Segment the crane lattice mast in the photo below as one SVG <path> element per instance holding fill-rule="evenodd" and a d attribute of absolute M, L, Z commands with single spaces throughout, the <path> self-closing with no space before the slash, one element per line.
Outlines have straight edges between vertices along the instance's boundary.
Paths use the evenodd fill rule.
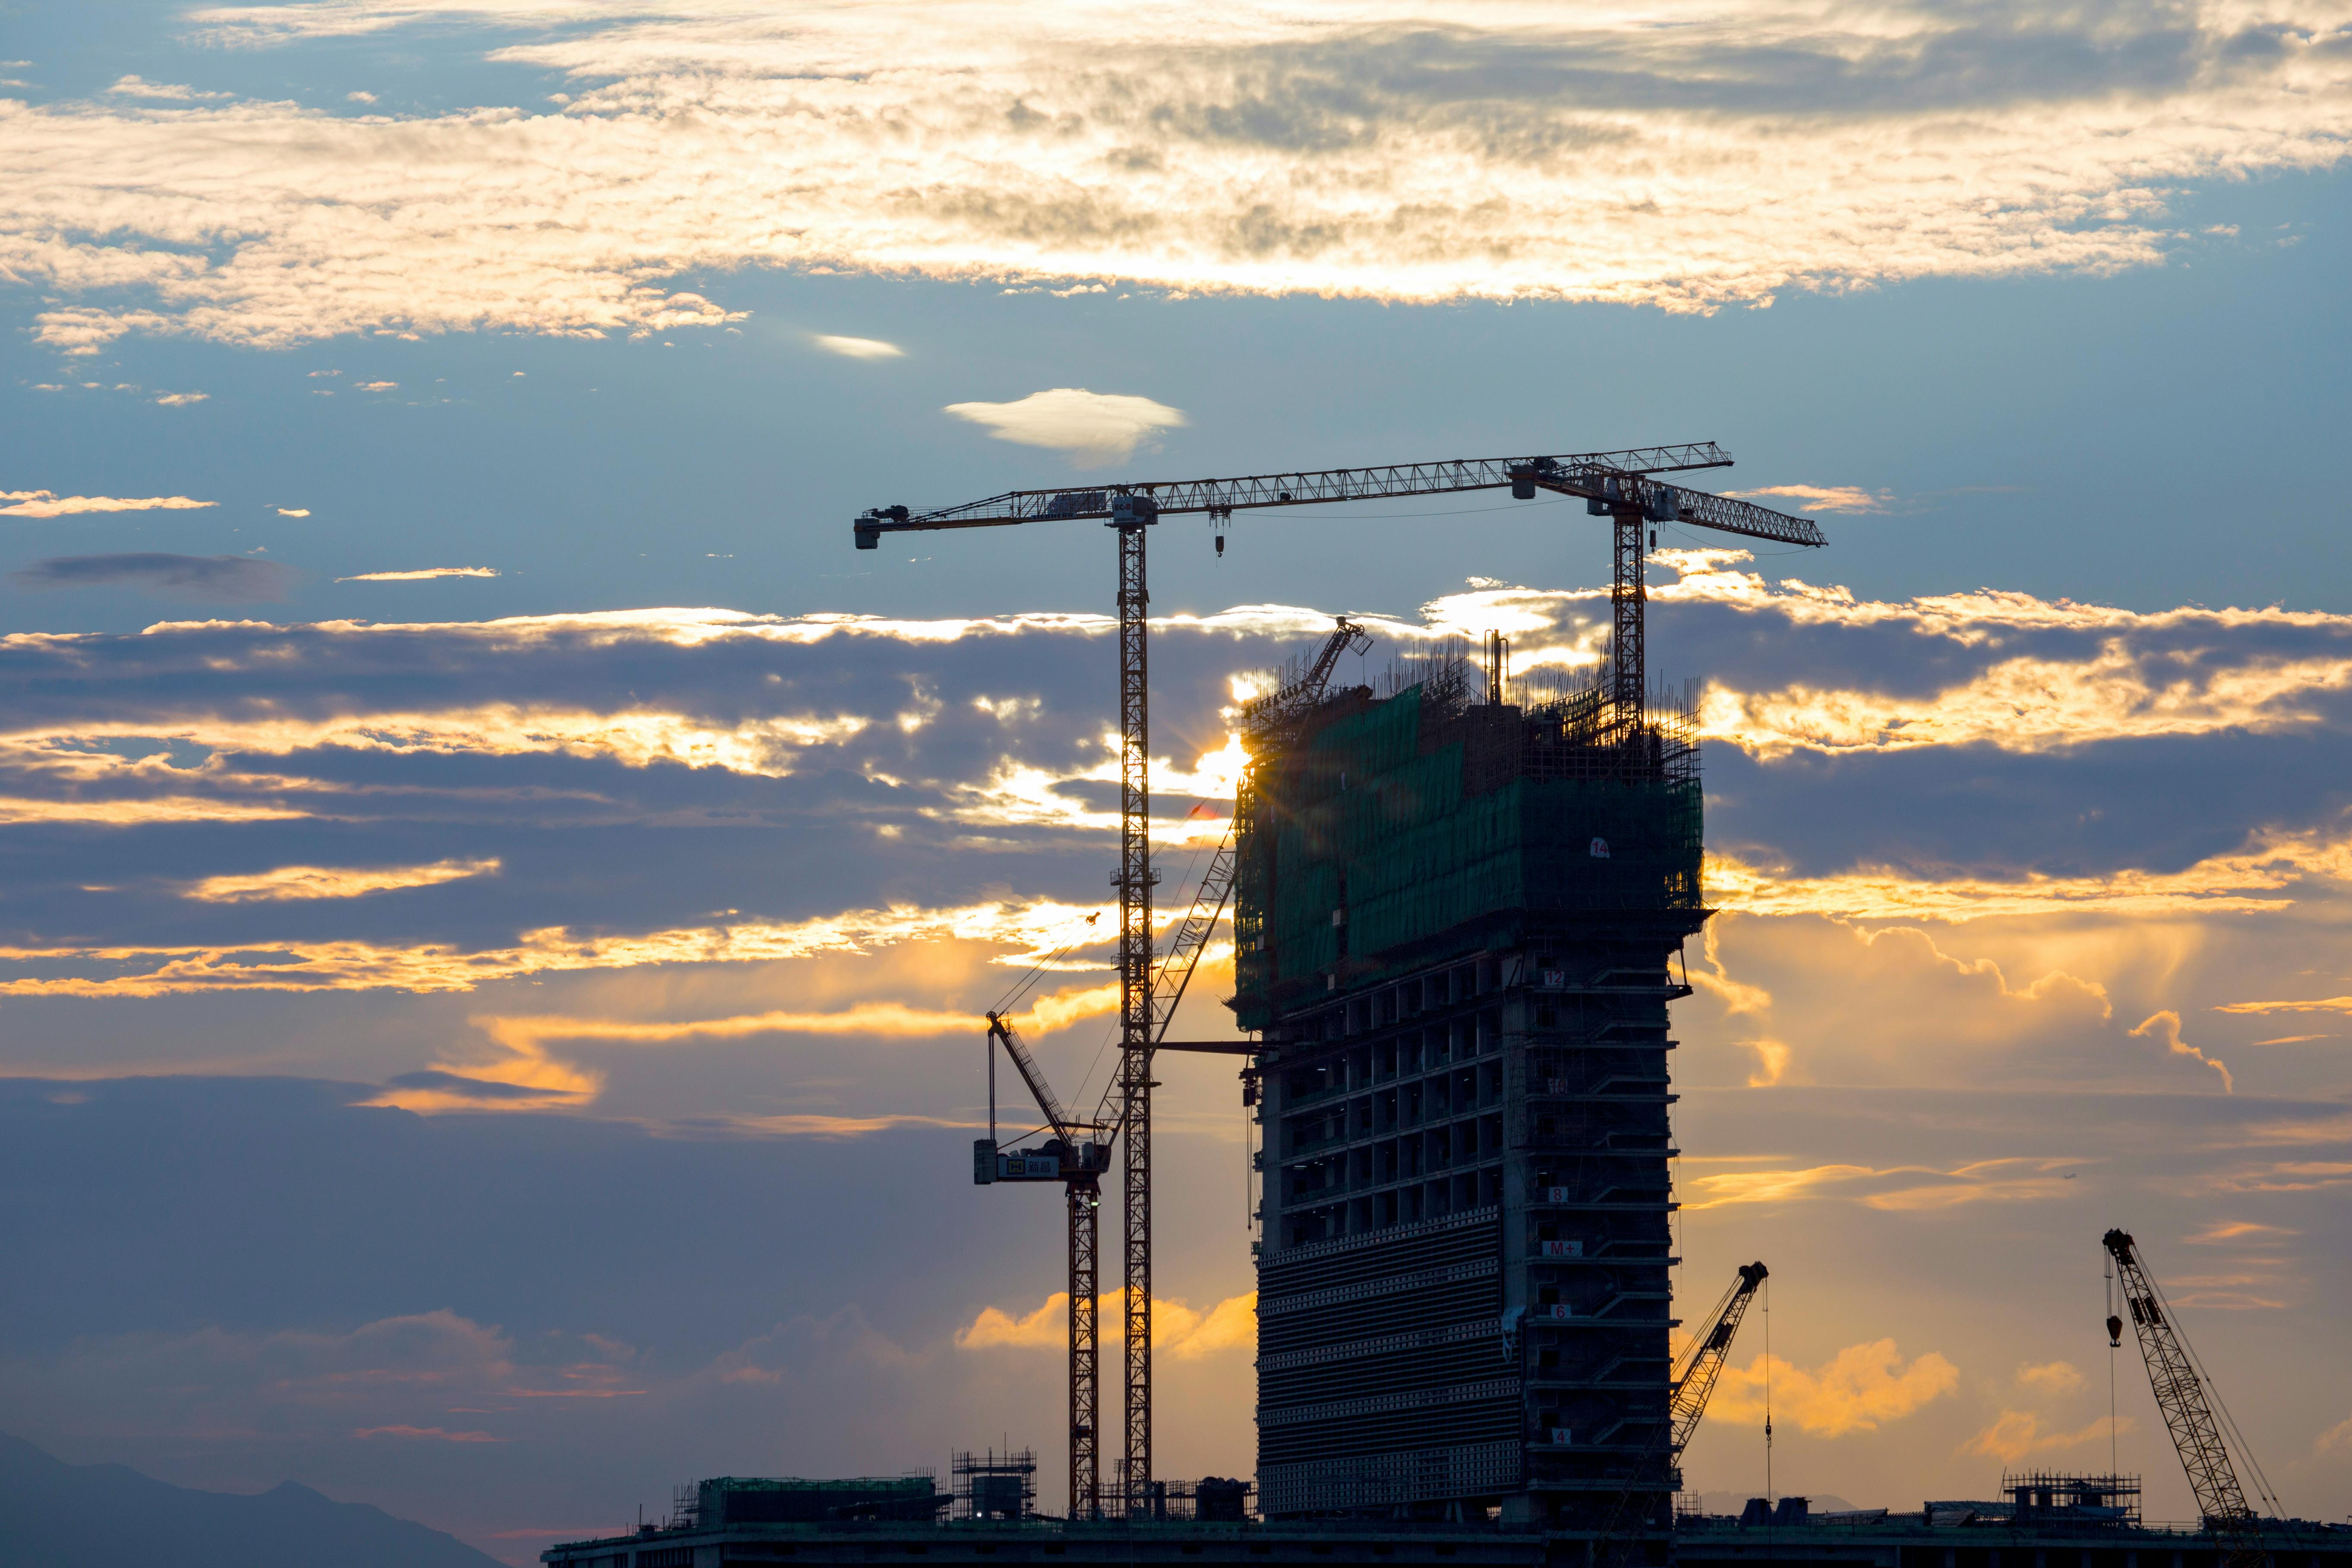
<path fill-rule="evenodd" d="M 1199 512 L 1222 524 L 1237 510 L 1508 489 L 1516 499 L 1533 500 L 1539 490 L 1585 500 L 1589 514 L 1612 518 L 1614 529 L 1612 711 L 1629 771 L 1637 765 L 1646 700 L 1643 531 L 1668 521 L 1780 542 L 1816 547 L 1826 542 L 1815 523 L 1737 500 L 1683 489 L 1651 476 L 1730 465 L 1720 446 L 1708 442 L 1595 453 L 1441 461 L 1171 482 L 1159 481 L 1007 492 L 975 502 L 919 513 L 898 504 L 869 510 L 853 521 L 855 546 L 877 550 L 882 533 L 1003 526 L 1051 520 L 1101 519 L 1117 534 L 1121 759 L 1121 843 L 1118 867 L 1120 1010 L 1119 1124 L 1124 1130 L 1125 1503 L 1130 1513 L 1149 1509 L 1151 1437 L 1150 1267 L 1150 1054 L 1153 1047 L 1149 827 L 1148 605 L 1145 531 L 1163 516 Z"/>

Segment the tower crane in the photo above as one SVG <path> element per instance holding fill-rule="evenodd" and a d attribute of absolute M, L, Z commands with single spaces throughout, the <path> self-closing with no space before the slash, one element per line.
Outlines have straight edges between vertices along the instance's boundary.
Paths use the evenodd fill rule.
<path fill-rule="evenodd" d="M 1591 453 L 1437 461 L 1171 482 L 1153 481 L 1007 492 L 970 503 L 916 513 L 902 503 L 867 510 L 852 522 L 856 547 L 877 550 L 884 533 L 1009 526 L 1050 521 L 1102 520 L 1116 536 L 1121 798 L 1121 852 L 1112 880 L 1119 897 L 1120 1053 L 1118 1085 L 1123 1134 L 1124 1494 L 1132 1510 L 1148 1496 L 1152 1467 L 1150 1237 L 1152 987 L 1149 821 L 1149 745 L 1146 534 L 1164 516 L 1203 514 L 1221 530 L 1235 511 L 1507 489 L 1517 500 L 1534 500 L 1539 491 L 1585 500 L 1588 514 L 1612 520 L 1612 715 L 1629 774 L 1641 764 L 1646 703 L 1644 530 L 1669 521 L 1804 547 L 1827 542 L 1813 521 L 1663 481 L 1656 475 L 1729 466 L 1731 458 L 1714 442 Z"/>
<path fill-rule="evenodd" d="M 989 1136 L 974 1144 L 976 1183 L 1058 1181 L 1066 1186 L 1068 1268 L 1068 1422 L 1072 1518 L 1092 1518 L 1099 1513 L 1097 1253 L 1099 1186 L 1120 1126 L 1109 1114 L 1116 1083 L 1108 1087 L 1091 1121 L 1079 1121 L 1065 1109 L 1008 1017 L 992 1011 L 988 1016 L 991 1121 Z M 1186 917 L 1159 967 L 1151 986 L 1154 1048 L 1254 1050 L 1248 1046 L 1173 1046 L 1164 1038 L 1177 1007 L 1228 900 L 1234 884 L 1234 838 L 1230 824 Z M 1369 634 L 1342 616 L 1304 676 L 1244 708 L 1244 734 L 1264 739 L 1316 705 L 1341 653 L 1370 647 Z M 994 1051 L 1001 1045 L 1054 1134 L 1042 1145 L 1005 1152 L 996 1137 L 993 1084 Z"/>
<path fill-rule="evenodd" d="M 2134 1237 L 2117 1227 L 2105 1232 L 2101 1243 L 2112 1258 L 2157 1404 L 2177 1450 L 2206 1526 L 2221 1544 L 2221 1568 L 2263 1568 L 2265 1559 L 2259 1517 L 2250 1506 L 2229 1450 L 2232 1440 L 2274 1512 L 2284 1512 L 2268 1489 L 2245 1441 L 2210 1385 L 2161 1292 L 2139 1258 Z M 2120 1344 L 2125 1318 L 2112 1311 L 2105 1321 L 2112 1348 Z"/>

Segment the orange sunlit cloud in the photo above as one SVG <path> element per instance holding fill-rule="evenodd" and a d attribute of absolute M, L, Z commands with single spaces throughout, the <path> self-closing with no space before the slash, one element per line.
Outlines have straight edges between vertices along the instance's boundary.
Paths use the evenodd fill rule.
<path fill-rule="evenodd" d="M 1257 1293 L 1254 1290 L 1219 1301 L 1203 1312 L 1178 1300 L 1152 1298 L 1152 1348 L 1189 1360 L 1223 1351 L 1255 1347 Z M 998 1348 L 1063 1350 L 1066 1346 L 1070 1293 L 1056 1290 L 1035 1309 L 1018 1316 L 993 1306 L 983 1307 L 971 1324 L 956 1331 L 955 1344 L 966 1350 Z M 1124 1291 L 1112 1291 L 1097 1297 L 1098 1321 L 1119 1322 Z"/>
<path fill-rule="evenodd" d="M 417 866 L 367 868 L 345 868 L 290 865 L 258 873 L 219 875 L 203 879 L 184 888 L 182 897 L 200 901 L 224 903 L 356 898 L 384 891 L 432 886 L 499 872 L 503 863 L 497 858 L 461 860 L 450 859 Z"/>
<path fill-rule="evenodd" d="M 1760 1426 L 1766 1415 L 1765 1386 L 1769 1368 L 1772 1415 L 1809 1434 L 1825 1437 L 1875 1431 L 1958 1389 L 1959 1370 L 1943 1355 L 1930 1351 L 1905 1363 L 1893 1338 L 1848 1346 L 1818 1368 L 1803 1369 L 1778 1357 L 1757 1356 L 1746 1367 L 1726 1364 L 1707 1411 L 1710 1423 Z"/>

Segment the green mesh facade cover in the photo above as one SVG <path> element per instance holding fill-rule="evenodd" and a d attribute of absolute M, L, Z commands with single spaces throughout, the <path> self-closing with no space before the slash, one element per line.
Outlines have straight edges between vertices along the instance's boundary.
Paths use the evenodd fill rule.
<path fill-rule="evenodd" d="M 1375 981 L 1396 968 L 1510 942 L 1522 914 L 1699 910 L 1703 807 L 1693 752 L 1681 769 L 1651 767 L 1633 782 L 1609 763 L 1615 750 L 1591 749 L 1589 767 L 1561 766 L 1559 751 L 1538 754 L 1518 744 L 1521 726 L 1541 728 L 1544 715 L 1510 709 L 1470 710 L 1488 721 L 1466 731 L 1464 711 L 1418 687 L 1333 718 L 1259 763 L 1242 803 L 1236 898 L 1238 1010 L 1244 1027 L 1264 1027 L 1281 1008 L 1317 994 Z M 1482 751 L 1475 792 L 1466 752 Z"/>

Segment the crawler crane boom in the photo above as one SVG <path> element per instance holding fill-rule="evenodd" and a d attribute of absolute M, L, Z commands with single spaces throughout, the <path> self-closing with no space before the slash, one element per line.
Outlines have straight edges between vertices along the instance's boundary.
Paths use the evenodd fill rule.
<path fill-rule="evenodd" d="M 2250 1507 L 2223 1434 L 2230 1418 L 2216 1398 L 2208 1400 L 2208 1384 L 2158 1287 L 2145 1268 L 2132 1236 L 2117 1227 L 2105 1234 L 2102 1244 L 2115 1262 L 2126 1306 L 2140 1348 L 2155 1397 L 2208 1528 L 2221 1545 L 2222 1568 L 2263 1568 L 2266 1558 L 2257 1514 Z M 2112 1315 L 2105 1321 L 2112 1345 L 2120 1343 L 2123 1316 Z"/>

